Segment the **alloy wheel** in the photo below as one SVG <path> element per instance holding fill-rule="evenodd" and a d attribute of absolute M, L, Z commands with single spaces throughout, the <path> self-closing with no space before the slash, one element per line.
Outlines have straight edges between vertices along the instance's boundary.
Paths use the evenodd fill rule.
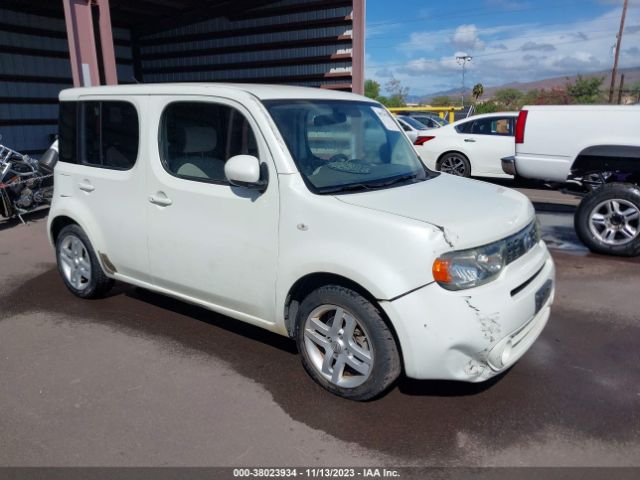
<path fill-rule="evenodd" d="M 90 258 L 88 250 L 84 243 L 79 238 L 74 235 L 67 235 L 60 243 L 58 254 L 62 272 L 65 278 L 70 285 L 77 290 L 83 290 L 87 288 L 91 280 L 92 271 Z"/>
<path fill-rule="evenodd" d="M 638 236 L 640 229 L 640 211 L 636 205 L 624 199 L 608 199 L 598 204 L 591 212 L 589 220 L 589 227 L 593 235 L 601 242 L 608 245 L 623 245 L 632 241 Z"/>
<path fill-rule="evenodd" d="M 340 387 L 353 388 L 360 386 L 370 377 L 374 362 L 374 354 L 369 336 L 363 326 L 352 313 L 339 306 L 326 304 L 319 306 L 312 311 L 307 318 L 304 325 L 304 345 L 311 364 L 322 376 L 333 384 Z"/>
<path fill-rule="evenodd" d="M 455 155 L 451 155 L 443 159 L 440 166 L 440 171 L 446 173 L 458 176 L 466 176 L 466 167 L 464 159 L 462 157 Z"/>

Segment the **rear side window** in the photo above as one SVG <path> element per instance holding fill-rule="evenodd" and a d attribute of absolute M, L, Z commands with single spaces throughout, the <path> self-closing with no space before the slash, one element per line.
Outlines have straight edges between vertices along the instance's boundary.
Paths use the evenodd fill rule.
<path fill-rule="evenodd" d="M 127 102 L 117 101 L 89 101 L 80 103 L 79 142 L 79 152 L 82 163 L 98 167 L 125 170 L 132 168 L 136 161 L 138 153 L 139 137 L 139 127 L 137 111 L 133 105 Z"/>
<path fill-rule="evenodd" d="M 135 163 L 138 155 L 139 135 L 139 125 L 137 111 L 132 104 L 122 101 L 87 101 L 85 102 L 61 102 L 59 118 L 59 161 L 71 163 L 81 163 L 92 166 L 106 168 L 125 170 L 130 169 Z"/>
<path fill-rule="evenodd" d="M 258 149 L 254 133 L 249 123 L 242 113 L 229 106 L 206 102 L 174 102 L 167 106 L 162 115 L 159 136 L 159 149 L 164 168 L 171 174 L 180 178 L 203 182 L 227 184 L 224 166 L 227 160 L 236 155 L 244 154 L 258 157 Z"/>
<path fill-rule="evenodd" d="M 472 128 L 474 123 L 474 121 L 470 121 L 461 124 L 455 127 L 458 133 L 462 133 L 467 134 L 471 133 Z"/>
<path fill-rule="evenodd" d="M 77 163 L 76 137 L 77 123 L 77 102 L 61 102 L 59 109 L 59 156 L 58 154 L 59 161 L 70 163 Z"/>

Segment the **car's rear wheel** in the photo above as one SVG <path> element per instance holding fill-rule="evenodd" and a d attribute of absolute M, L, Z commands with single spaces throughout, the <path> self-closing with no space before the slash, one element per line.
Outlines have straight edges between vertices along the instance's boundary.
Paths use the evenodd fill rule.
<path fill-rule="evenodd" d="M 452 152 L 444 155 L 437 163 L 438 170 L 442 172 L 464 177 L 470 177 L 471 173 L 471 166 L 467 156 L 457 152 Z"/>
<path fill-rule="evenodd" d="M 575 228 L 579 238 L 590 250 L 599 253 L 624 256 L 635 256 L 640 255 L 640 188 L 632 184 L 620 184 L 613 183 L 604 185 L 585 197 L 579 205 L 575 218 Z"/>
<path fill-rule="evenodd" d="M 350 289 L 336 285 L 328 285 L 317 289 L 311 293 L 302 301 L 297 316 L 295 337 L 304 367 L 313 379 L 327 390 L 342 397 L 354 400 L 368 400 L 381 394 L 396 380 L 401 371 L 400 357 L 394 337 L 378 309 L 360 294 Z"/>
<path fill-rule="evenodd" d="M 62 229 L 57 238 L 56 245 L 56 253 L 58 270 L 66 286 L 73 294 L 81 298 L 99 298 L 108 292 L 113 285 L 114 281 L 106 276 L 99 263 L 90 242 L 83 230 L 77 225 L 68 225 Z"/>

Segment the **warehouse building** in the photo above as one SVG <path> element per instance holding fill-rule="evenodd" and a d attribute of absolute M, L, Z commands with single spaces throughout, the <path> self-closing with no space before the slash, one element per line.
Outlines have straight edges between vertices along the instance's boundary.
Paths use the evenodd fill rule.
<path fill-rule="evenodd" d="M 123 83 L 190 82 L 214 81 L 289 84 L 351 91 L 364 93 L 364 0 L 48 0 L 0 0 L 0 142 L 18 151 L 37 156 L 47 148 L 57 132 L 57 97 L 60 90 L 68 87 Z"/>

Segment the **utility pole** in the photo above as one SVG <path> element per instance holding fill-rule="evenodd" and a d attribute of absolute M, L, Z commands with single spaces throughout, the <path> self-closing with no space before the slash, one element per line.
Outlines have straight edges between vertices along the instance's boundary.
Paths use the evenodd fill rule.
<path fill-rule="evenodd" d="M 458 64 L 462 65 L 462 82 L 461 103 L 462 107 L 464 107 L 465 82 L 465 75 L 466 63 L 471 61 L 472 57 L 468 55 L 465 55 L 461 56 L 457 56 L 456 59 L 458 63 Z"/>
<path fill-rule="evenodd" d="M 625 77 L 624 72 L 622 75 L 621 73 L 621 78 L 619 87 L 617 103 L 619 106 L 622 102 L 622 97 L 624 85 L 624 81 Z"/>
<path fill-rule="evenodd" d="M 609 95 L 609 103 L 613 103 L 614 90 L 618 64 L 620 50 L 625 21 L 626 14 L 628 5 L 628 0 L 624 0 L 619 31 L 617 38 L 614 61 L 611 78 L 610 88 Z"/>

